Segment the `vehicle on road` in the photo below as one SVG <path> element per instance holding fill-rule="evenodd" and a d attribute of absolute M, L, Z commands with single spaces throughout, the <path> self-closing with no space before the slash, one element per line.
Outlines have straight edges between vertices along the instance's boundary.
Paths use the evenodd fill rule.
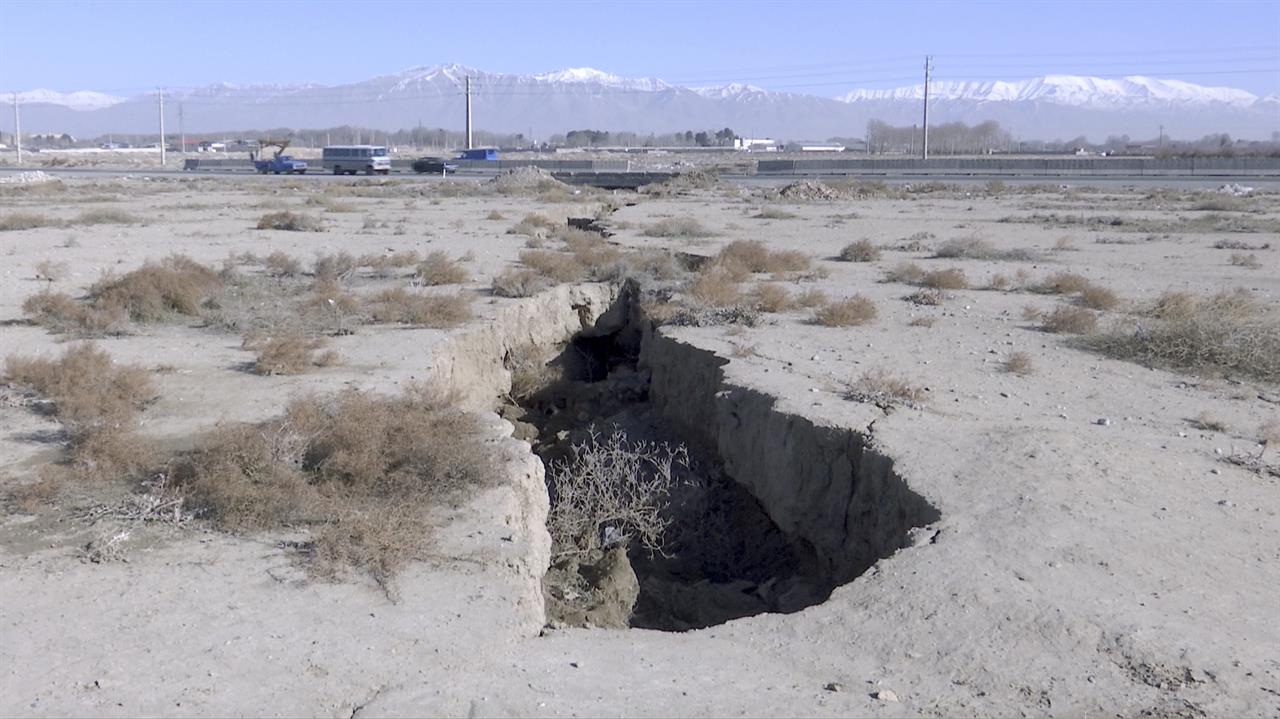
<path fill-rule="evenodd" d="M 331 145 L 323 148 L 322 155 L 322 168 L 336 175 L 364 172 L 368 174 L 390 174 L 390 158 L 386 147 L 373 145 Z"/>
<path fill-rule="evenodd" d="M 411 166 L 412 170 L 417 173 L 422 174 L 428 173 L 441 175 L 452 174 L 457 171 L 458 165 L 443 158 L 435 157 L 423 157 L 414 161 Z"/>
<path fill-rule="evenodd" d="M 254 164 L 255 170 L 260 174 L 305 174 L 308 167 L 307 162 L 288 155 L 279 155 L 267 160 L 256 160 Z"/>

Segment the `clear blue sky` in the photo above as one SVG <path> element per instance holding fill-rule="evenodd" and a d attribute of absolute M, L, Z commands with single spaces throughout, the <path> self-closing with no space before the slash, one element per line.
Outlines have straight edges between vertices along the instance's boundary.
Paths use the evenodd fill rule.
<path fill-rule="evenodd" d="M 488 71 L 527 74 L 587 66 L 627 76 L 657 77 L 680 84 L 746 83 L 831 97 L 856 87 L 891 87 L 918 82 L 924 54 L 934 54 L 937 79 L 1017 79 L 1048 73 L 1086 74 L 1110 77 L 1139 74 L 1242 88 L 1258 94 L 1280 93 L 1280 4 L 1277 0 L 1192 2 L 1058 1 L 984 2 L 590 2 L 304 2 L 299 0 L 143 2 L 92 2 L 0 0 L 0 90 L 96 90 L 126 95 L 157 87 L 188 88 L 219 82 L 341 84 L 422 65 L 457 62 Z"/>

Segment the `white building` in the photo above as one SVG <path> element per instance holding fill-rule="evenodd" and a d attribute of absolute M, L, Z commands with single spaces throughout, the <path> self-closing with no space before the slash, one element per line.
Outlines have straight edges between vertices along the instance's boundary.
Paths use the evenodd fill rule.
<path fill-rule="evenodd" d="M 778 142 L 771 138 L 753 138 L 735 137 L 733 145 L 734 149 L 743 151 L 754 152 L 764 151 L 769 152 L 775 152 L 779 150 Z"/>

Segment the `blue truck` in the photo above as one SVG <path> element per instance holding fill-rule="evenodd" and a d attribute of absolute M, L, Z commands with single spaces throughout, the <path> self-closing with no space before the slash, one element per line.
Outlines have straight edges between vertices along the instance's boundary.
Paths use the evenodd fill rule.
<path fill-rule="evenodd" d="M 255 160 L 253 164 L 256 171 L 260 174 L 305 174 L 308 166 L 306 161 L 296 159 L 288 155 L 279 155 L 267 160 Z"/>

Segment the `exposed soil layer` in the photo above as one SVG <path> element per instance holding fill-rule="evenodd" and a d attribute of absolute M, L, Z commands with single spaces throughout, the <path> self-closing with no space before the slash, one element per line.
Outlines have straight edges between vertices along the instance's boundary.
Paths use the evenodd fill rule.
<path fill-rule="evenodd" d="M 726 390 L 718 369 L 724 361 L 663 337 L 632 301 L 636 289 L 631 286 L 619 294 L 620 311 L 605 313 L 612 318 L 574 336 L 548 365 L 556 379 L 504 409 L 549 467 L 566 460 L 571 446 L 594 432 L 624 431 L 629 440 L 687 446 L 690 460 L 665 514 L 670 521 L 663 552 L 651 553 L 633 544 L 628 553 L 632 572 L 619 569 L 614 555 L 554 563 L 546 584 L 550 620 L 568 624 L 618 626 L 619 618 L 634 627 L 678 631 L 706 627 L 761 613 L 790 613 L 825 601 L 835 587 L 852 580 L 880 558 L 910 544 L 908 531 L 938 519 L 937 511 L 908 489 L 892 471 L 892 461 L 867 449 L 865 438 L 854 432 L 815 426 L 799 418 L 774 412 L 769 397 L 741 389 Z M 639 584 L 633 608 L 615 606 L 635 595 L 617 586 Z"/>

